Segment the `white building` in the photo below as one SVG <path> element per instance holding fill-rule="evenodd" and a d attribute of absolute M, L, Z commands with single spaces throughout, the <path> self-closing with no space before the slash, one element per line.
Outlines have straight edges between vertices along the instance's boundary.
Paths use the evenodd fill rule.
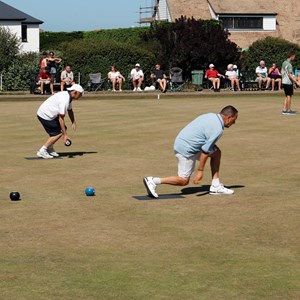
<path fill-rule="evenodd" d="M 2 1 L 0 1 L 0 27 L 4 27 L 8 29 L 20 39 L 21 44 L 20 51 L 25 52 L 40 52 L 40 30 L 39 26 L 44 22 L 39 20 L 8 5 Z"/>

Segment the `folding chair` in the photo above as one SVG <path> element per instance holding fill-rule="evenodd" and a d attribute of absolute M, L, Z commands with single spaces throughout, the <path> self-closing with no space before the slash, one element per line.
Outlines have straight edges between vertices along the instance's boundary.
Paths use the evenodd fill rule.
<path fill-rule="evenodd" d="M 89 74 L 89 77 L 90 79 L 88 83 L 88 91 L 96 91 L 101 89 L 104 83 L 104 81 L 101 77 L 101 73 L 96 73 L 92 74 Z"/>
<path fill-rule="evenodd" d="M 185 83 L 182 78 L 182 74 L 183 70 L 178 67 L 174 67 L 170 69 L 170 74 L 169 72 L 170 78 L 170 85 L 171 91 L 177 92 L 178 91 L 182 91 Z"/>

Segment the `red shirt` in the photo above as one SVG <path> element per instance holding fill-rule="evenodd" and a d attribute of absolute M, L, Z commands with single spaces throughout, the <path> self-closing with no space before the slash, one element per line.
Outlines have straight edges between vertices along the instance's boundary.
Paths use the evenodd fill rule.
<path fill-rule="evenodd" d="M 207 77 L 208 78 L 215 78 L 219 77 L 216 75 L 220 73 L 215 69 L 211 70 L 212 69 L 207 69 L 205 74 Z"/>
<path fill-rule="evenodd" d="M 44 72 L 45 71 L 40 71 L 40 74 L 39 75 L 41 79 L 51 79 L 51 75 L 48 71 Z"/>

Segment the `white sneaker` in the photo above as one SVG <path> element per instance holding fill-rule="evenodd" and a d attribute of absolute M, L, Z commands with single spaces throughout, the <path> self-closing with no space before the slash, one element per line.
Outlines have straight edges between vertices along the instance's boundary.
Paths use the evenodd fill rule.
<path fill-rule="evenodd" d="M 142 91 L 140 87 L 139 88 L 138 86 L 137 91 Z"/>
<path fill-rule="evenodd" d="M 54 157 L 59 157 L 59 154 L 55 151 L 53 146 L 49 147 L 47 150 L 48 154 L 49 154 Z"/>
<path fill-rule="evenodd" d="M 214 195 L 229 195 L 234 194 L 234 190 L 229 189 L 223 186 L 225 185 L 221 184 L 219 186 L 215 186 L 211 185 L 210 187 L 210 191 L 209 194 Z"/>
<path fill-rule="evenodd" d="M 136 87 L 135 89 L 134 87 L 133 91 L 137 91 Z"/>
<path fill-rule="evenodd" d="M 145 186 L 149 196 L 153 198 L 158 198 L 158 196 L 155 190 L 156 189 L 156 185 L 153 181 L 153 177 L 145 177 L 144 179 L 143 177 L 143 182 Z"/>
<path fill-rule="evenodd" d="M 53 157 L 53 156 L 49 154 L 46 150 L 40 150 L 37 152 L 37 156 L 45 159 L 52 159 Z"/>

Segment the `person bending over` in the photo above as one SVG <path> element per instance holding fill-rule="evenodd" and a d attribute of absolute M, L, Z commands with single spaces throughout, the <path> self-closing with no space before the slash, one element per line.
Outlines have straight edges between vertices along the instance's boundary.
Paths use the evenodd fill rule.
<path fill-rule="evenodd" d="M 150 197 L 158 198 L 158 195 L 156 191 L 157 186 L 161 184 L 167 184 L 171 185 L 184 186 L 188 184 L 196 166 L 196 161 L 200 160 L 193 181 L 195 184 L 199 184 L 203 177 L 206 163 L 209 157 L 212 176 L 212 180 L 209 192 L 212 195 L 228 194 L 233 194 L 234 191 L 225 187 L 220 181 L 219 177 L 219 173 L 221 157 L 221 152 L 216 143 L 222 135 L 224 128 L 228 128 L 235 123 L 238 116 L 238 112 L 236 108 L 232 106 L 225 106 L 219 114 L 213 113 L 207 113 L 196 118 L 181 130 L 175 140 L 174 147 L 174 152 L 178 162 L 178 175 L 160 178 L 161 177 L 144 177 L 143 182 Z"/>

